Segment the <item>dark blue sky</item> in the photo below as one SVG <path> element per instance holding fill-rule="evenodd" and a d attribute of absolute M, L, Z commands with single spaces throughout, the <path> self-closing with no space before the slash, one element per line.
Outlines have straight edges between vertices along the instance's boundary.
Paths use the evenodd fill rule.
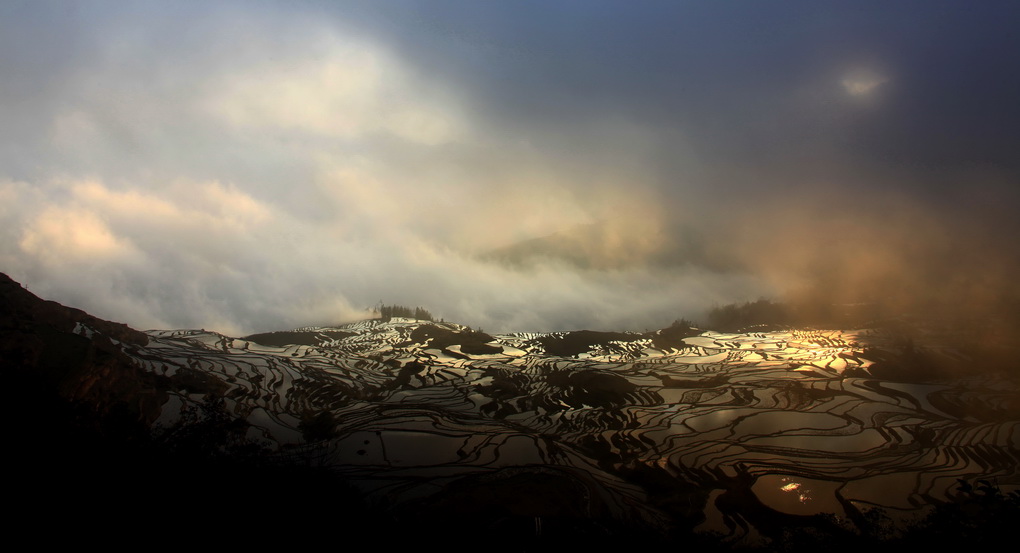
<path fill-rule="evenodd" d="M 687 136 L 700 162 L 725 164 L 732 161 L 764 167 L 813 155 L 850 165 L 915 168 L 954 172 L 976 167 L 1015 174 L 1020 143 L 1020 66 L 1018 62 L 1020 6 L 1013 2 L 624 2 L 510 3 L 417 2 L 359 13 L 359 20 L 421 68 L 469 90 L 484 111 L 520 124 L 560 127 L 565 134 L 597 114 L 616 113 L 643 126 Z M 867 103 L 843 94 L 840 83 L 855 71 L 872 71 L 884 80 Z"/>

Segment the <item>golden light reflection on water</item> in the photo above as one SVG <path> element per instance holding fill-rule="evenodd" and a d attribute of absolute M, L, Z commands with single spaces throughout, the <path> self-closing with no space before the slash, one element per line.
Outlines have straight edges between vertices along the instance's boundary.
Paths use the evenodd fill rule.
<path fill-rule="evenodd" d="M 841 486 L 841 482 L 772 474 L 760 476 L 752 487 L 753 492 L 765 505 L 780 512 L 791 514 L 808 516 L 821 513 L 832 513 L 843 517 L 843 509 L 836 498 L 836 491 Z"/>
<path fill-rule="evenodd" d="M 779 487 L 781 491 L 789 493 L 795 493 L 798 499 L 801 503 L 805 503 L 811 500 L 809 489 L 803 487 L 801 483 L 792 481 L 790 478 L 782 478 L 781 482 L 790 482 Z"/>

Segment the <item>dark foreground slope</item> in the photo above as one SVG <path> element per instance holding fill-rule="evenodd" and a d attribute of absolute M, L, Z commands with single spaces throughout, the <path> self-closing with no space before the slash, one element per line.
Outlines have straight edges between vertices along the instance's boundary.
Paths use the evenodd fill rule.
<path fill-rule="evenodd" d="M 327 536 L 336 544 L 363 535 L 385 548 L 436 543 L 515 551 L 587 547 L 598 550 L 668 545 L 712 549 L 750 545 L 789 550 L 898 547 L 930 541 L 974 545 L 1009 534 L 1017 506 L 1020 393 L 1010 375 L 969 378 L 925 368 L 965 355 L 950 348 L 903 348 L 880 331 L 796 330 L 741 334 L 700 331 L 681 324 L 648 334 L 594 332 L 488 335 L 455 324 L 400 319 L 296 330 L 241 339 L 195 330 L 139 332 L 37 298 L 6 277 L 1 281 L 0 344 L 9 399 L 3 406 L 13 473 L 22 477 L 11 502 L 23 507 L 11 528 L 25 531 L 60 525 L 72 539 L 134 539 L 141 530 L 153 535 L 212 535 L 216 540 L 265 544 Z"/>
<path fill-rule="evenodd" d="M 154 425 L 170 395 L 188 388 L 186 382 L 145 371 L 122 351 L 126 345 L 146 345 L 146 334 L 34 296 L 5 275 L 0 274 L 0 375 L 6 392 L 0 411 L 4 426 L 5 514 L 2 526 L 8 539 L 26 544 L 131 547 L 188 539 L 194 543 L 252 545 L 297 542 L 334 530 L 378 531 L 388 522 L 367 508 L 360 495 L 327 470 L 283 462 L 235 438 L 239 422 L 225 413 L 216 401 L 205 404 L 174 424 Z M 285 506 L 318 503 L 317 507 L 296 509 Z M 266 527 L 276 527 L 275 533 L 265 534 Z"/>

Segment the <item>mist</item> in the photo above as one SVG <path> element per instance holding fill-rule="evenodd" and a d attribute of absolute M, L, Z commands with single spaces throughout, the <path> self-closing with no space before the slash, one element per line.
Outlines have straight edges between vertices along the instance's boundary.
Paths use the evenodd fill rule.
<path fill-rule="evenodd" d="M 1013 222 L 1020 171 L 1020 69 L 1011 59 L 1020 39 L 1009 27 L 1019 9 L 1011 3 L 785 3 L 781 6 L 531 3 L 496 5 L 411 1 L 388 3 L 219 3 L 212 7 L 138 3 L 92 5 L 9 3 L 0 8 L 0 235 L 0 269 L 37 294 L 137 328 L 207 328 L 234 335 L 360 319 L 378 302 L 424 306 L 437 316 L 492 331 L 639 330 L 662 327 L 681 317 L 698 318 L 714 306 L 772 296 L 823 305 L 869 302 L 892 314 L 931 308 L 974 312 L 1017 300 L 1018 226 Z"/>

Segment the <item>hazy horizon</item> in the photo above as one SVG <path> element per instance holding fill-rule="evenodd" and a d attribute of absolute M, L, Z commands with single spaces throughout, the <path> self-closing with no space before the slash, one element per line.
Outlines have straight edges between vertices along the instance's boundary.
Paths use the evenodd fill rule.
<path fill-rule="evenodd" d="M 391 2 L 125 3 L 6 2 L 0 5 L 0 268 L 35 294 L 138 328 L 207 328 L 235 335 L 355 320 L 379 302 L 425 307 L 438 317 L 494 331 L 643 330 L 702 315 L 713 306 L 768 297 L 831 303 L 869 301 L 902 310 L 939 301 L 975 311 L 1018 298 L 1020 177 L 1020 35 L 1013 30 L 1020 6 L 1011 2 L 875 2 L 685 3 L 549 2 L 482 3 L 404 0 Z M 525 245 L 537 254 L 526 264 L 506 263 L 489 254 Z"/>

